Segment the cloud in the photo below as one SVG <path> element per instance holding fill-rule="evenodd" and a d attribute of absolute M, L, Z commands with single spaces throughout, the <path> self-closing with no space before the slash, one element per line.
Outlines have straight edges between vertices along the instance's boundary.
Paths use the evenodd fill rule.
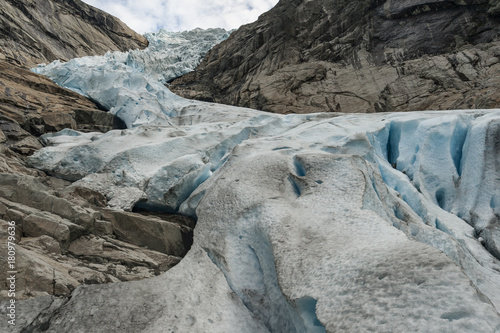
<path fill-rule="evenodd" d="M 228 29 L 237 28 L 241 25 L 255 21 L 259 15 L 267 11 L 276 4 L 279 0 L 213 0 L 209 1 L 203 0 L 150 0 L 146 1 L 128 0 L 83 0 L 84 2 L 101 9 L 119 18 L 138 33 L 155 32 L 162 28 L 173 31 L 191 30 L 198 27 L 206 29 L 220 27 Z"/>

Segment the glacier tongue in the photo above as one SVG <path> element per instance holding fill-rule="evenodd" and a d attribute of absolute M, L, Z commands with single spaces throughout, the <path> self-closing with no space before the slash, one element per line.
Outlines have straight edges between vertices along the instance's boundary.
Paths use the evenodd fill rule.
<path fill-rule="evenodd" d="M 179 212 L 198 218 L 193 248 L 178 266 L 155 279 L 127 284 L 80 288 L 50 323 L 53 331 L 89 330 L 102 332 L 113 328 L 117 319 L 126 321 L 134 313 L 133 329 L 145 331 L 253 331 L 290 332 L 416 331 L 434 332 L 451 331 L 491 332 L 500 329 L 500 192 L 500 110 L 484 110 L 373 114 L 338 114 L 276 115 L 243 108 L 186 100 L 174 95 L 162 84 L 183 71 L 185 64 L 172 62 L 173 70 L 163 66 L 163 59 L 175 59 L 175 53 L 198 54 L 197 42 L 205 40 L 199 30 L 192 50 L 176 46 L 177 40 L 165 32 L 150 35 L 150 49 L 54 63 L 35 69 L 61 85 L 90 97 L 124 120 L 129 129 L 98 133 L 80 133 L 68 130 L 42 137 L 48 146 L 30 157 L 31 165 L 105 194 L 111 207 L 129 210 L 136 207 Z M 218 40 L 210 30 L 208 41 Z M 79 311 L 79 318 L 72 317 L 72 311 Z M 99 309 L 88 314 L 86 308 Z"/>

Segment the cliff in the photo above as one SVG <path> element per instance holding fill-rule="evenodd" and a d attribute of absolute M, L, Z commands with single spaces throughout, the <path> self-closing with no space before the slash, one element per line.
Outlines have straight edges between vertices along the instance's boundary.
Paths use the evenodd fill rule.
<path fill-rule="evenodd" d="M 0 0 L 0 129 L 4 131 L 10 144 L 23 140 L 30 134 L 35 136 L 65 128 L 105 131 L 117 126 L 121 126 L 119 120 L 108 114 L 103 113 L 95 103 L 69 90 L 61 88 L 42 76 L 33 73 L 28 70 L 40 63 L 49 62 L 58 59 L 64 61 L 77 57 L 103 54 L 108 51 L 142 48 L 147 47 L 147 39 L 133 31 L 118 19 L 78 0 L 63 1 L 59 0 L 43 0 L 39 1 L 25 0 Z M 22 149 L 23 153 L 30 153 L 37 147 L 36 140 L 30 139 L 31 147 Z"/>
<path fill-rule="evenodd" d="M 498 77 L 500 49 L 498 36 L 500 29 L 500 8 L 496 1 L 480 0 L 444 0 L 392 1 L 368 0 L 362 1 L 282 0 L 270 11 L 260 16 L 258 20 L 237 30 L 228 39 L 210 51 L 196 71 L 174 81 L 169 88 L 181 96 L 281 113 L 337 112 L 369 112 L 438 109 L 494 108 L 500 106 Z"/>
<path fill-rule="evenodd" d="M 77 0 L 43 0 L 39 1 L 27 0 L 0 0 L 0 50 L 1 56 L 10 63 L 27 67 L 32 67 L 41 62 L 50 62 L 57 59 L 65 61 L 77 57 L 102 54 L 108 51 L 125 51 L 129 49 L 144 48 L 148 44 L 146 39 L 129 28 L 122 22 L 111 15 Z"/>

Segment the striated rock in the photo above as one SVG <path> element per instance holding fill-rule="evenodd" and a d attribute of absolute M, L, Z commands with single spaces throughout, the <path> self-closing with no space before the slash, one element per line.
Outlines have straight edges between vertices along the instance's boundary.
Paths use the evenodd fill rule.
<path fill-rule="evenodd" d="M 22 176 L 2 174 L 0 178 L 0 196 L 20 204 L 51 213 L 72 221 L 88 230 L 91 226 L 96 217 L 101 216 L 98 212 L 94 210 L 73 205 L 67 200 L 56 196 L 47 186 L 43 184 L 36 178 L 28 176 Z"/>
<path fill-rule="evenodd" d="M 30 155 L 32 154 L 39 149 L 43 147 L 42 146 L 38 140 L 35 137 L 29 136 L 16 143 L 12 145 L 11 144 L 11 149 L 14 151 L 19 153 L 23 155 Z"/>
<path fill-rule="evenodd" d="M 14 152 L 8 148 L 4 145 L 0 144 L 0 173 L 13 174 L 19 174 L 34 176 L 42 176 L 46 175 L 42 172 L 31 168 L 26 167 L 23 158 L 18 154 Z"/>
<path fill-rule="evenodd" d="M 26 327 L 32 325 L 39 325 L 49 320 L 52 313 L 58 309 L 68 301 L 65 299 L 47 295 L 28 300 L 22 303 L 16 303 L 16 309 L 24 315 L 16 317 L 16 325 L 8 327 L 10 331 L 16 331 L 16 326 L 17 326 L 19 332 L 20 331 L 19 327 Z M 7 308 L 9 302 L 0 302 L 0 312 L 5 318 L 9 312 Z"/>
<path fill-rule="evenodd" d="M 56 240 L 59 241 L 62 246 L 66 246 L 73 240 L 77 238 L 85 232 L 85 229 L 77 225 L 63 219 L 58 218 L 45 214 L 36 215 L 32 214 L 24 218 L 22 222 L 23 233 L 28 236 L 34 237 L 46 235 L 52 237 Z"/>
<path fill-rule="evenodd" d="M 58 217 L 52 216 L 53 220 L 44 219 L 34 215 L 30 215 L 23 220 L 16 223 L 16 268 L 20 273 L 16 283 L 18 299 L 22 299 L 50 294 L 68 297 L 79 284 L 91 284 L 138 280 L 155 276 L 173 267 L 180 261 L 179 257 L 140 247 L 108 237 L 99 237 L 88 235 L 74 239 L 70 230 L 62 223 L 56 225 Z M 0 219 L 0 235 L 4 238 L 7 234 L 7 222 L 5 205 L 0 202 L 0 212 L 5 220 Z M 7 298 L 6 288 L 2 288 L 1 298 Z M 0 264 L 7 265 L 6 258 L 1 257 Z M 0 275 L 2 281 L 6 281 L 5 270 Z M 5 247 L 3 243 L 0 247 L 3 251 Z M 42 211 L 36 214 L 48 214 Z M 42 235 L 34 237 L 37 233 Z"/>
<path fill-rule="evenodd" d="M 49 254 L 61 254 L 61 248 L 59 243 L 55 239 L 51 237 L 46 235 L 41 236 L 32 238 L 24 238 L 22 242 L 23 247 L 30 250 L 36 250 L 42 253 Z"/>
<path fill-rule="evenodd" d="M 72 58 L 100 54 L 114 50 L 126 51 L 130 49 L 143 48 L 148 44 L 146 39 L 133 31 L 117 18 L 78 0 L 65 1 L 61 0 L 44 0 L 40 1 L 24 0 L 0 0 L 0 46 L 1 52 L 9 62 L 20 66 L 31 67 L 41 62 L 48 62 L 58 59 L 66 61 Z"/>
<path fill-rule="evenodd" d="M 65 61 L 75 57 L 102 54 L 108 51 L 142 48 L 147 47 L 147 40 L 130 29 L 118 19 L 78 0 L 66 1 L 56 0 L 28 1 L 0 0 L 0 142 L 21 155 L 29 155 L 41 147 L 35 137 L 43 134 L 68 128 L 86 131 L 107 131 L 113 128 L 122 128 L 123 125 L 119 119 L 104 111 L 92 101 L 69 90 L 61 88 L 47 79 L 28 70 L 39 63 L 52 61 L 58 59 Z M 31 173 L 19 167 L 10 167 L 10 158 L 0 151 L 0 171 Z"/>
<path fill-rule="evenodd" d="M 87 188 L 83 187 L 76 186 L 72 186 L 65 189 L 65 196 L 73 199 L 74 200 L 78 200 L 81 202 L 82 206 L 87 205 L 91 205 L 99 207 L 106 207 L 106 201 L 107 201 L 105 196 L 97 192 Z"/>
<path fill-rule="evenodd" d="M 37 178 L 25 175 L 0 174 L 0 238 L 7 239 L 7 221 L 14 221 L 16 225 L 16 269 L 20 272 L 17 284 L 18 292 L 16 298 L 21 299 L 46 295 L 69 296 L 78 285 L 138 280 L 155 276 L 175 266 L 191 245 L 192 229 L 184 225 L 195 225 L 190 219 L 155 216 L 146 216 L 136 213 L 115 212 L 109 209 L 101 211 L 92 202 L 104 204 L 102 195 L 84 188 L 74 187 L 68 188 L 68 182 L 44 176 Z M 7 270 L 3 270 L 0 274 L 1 281 L 6 281 Z M 2 288 L 0 298 L 7 299 L 6 288 Z M 6 257 L 0 257 L 0 265 L 7 266 Z M 6 251 L 6 243 L 1 243 L 0 251 Z M 121 240 L 116 239 L 116 234 Z"/>
<path fill-rule="evenodd" d="M 178 256 L 184 256 L 187 247 L 185 243 L 188 238 L 192 238 L 192 229 L 188 227 L 178 225 L 178 224 L 166 221 L 154 216 L 144 217 L 136 213 L 116 211 L 108 211 L 103 213 L 104 217 L 110 219 L 115 233 L 118 239 L 140 246 L 147 246 L 148 248 L 159 252 L 172 254 Z"/>
<path fill-rule="evenodd" d="M 58 86 L 46 78 L 27 70 L 12 65 L 4 61 L 0 61 L 0 128 L 9 141 L 18 141 L 30 135 L 38 136 L 48 132 L 59 131 L 65 128 L 76 129 L 86 131 L 105 131 L 115 128 L 123 127 L 120 121 L 112 115 L 99 109 L 95 103 L 76 93 Z"/>
<path fill-rule="evenodd" d="M 74 256 L 92 262 L 102 263 L 103 262 L 112 262 L 119 263 L 124 266 L 132 268 L 136 267 L 138 268 L 142 267 L 147 268 L 147 271 L 154 269 L 164 271 L 173 266 L 181 259 L 175 256 L 165 254 L 139 247 L 114 239 L 108 237 L 104 238 L 91 236 L 84 236 L 73 242 L 68 251 Z M 133 274 L 128 274 L 128 276 L 122 276 L 118 278 L 121 280 L 136 280 L 139 278 Z M 149 277 L 154 275 L 149 274 L 143 277 Z"/>
<path fill-rule="evenodd" d="M 363 1 L 283 0 L 253 23 L 240 28 L 225 41 L 213 48 L 195 71 L 173 81 L 168 88 L 184 97 L 248 107 L 280 113 L 341 112 L 366 112 L 484 108 L 500 107 L 498 74 L 500 70 L 499 59 L 500 54 L 498 6 L 495 1 L 383 1 L 367 0 Z"/>

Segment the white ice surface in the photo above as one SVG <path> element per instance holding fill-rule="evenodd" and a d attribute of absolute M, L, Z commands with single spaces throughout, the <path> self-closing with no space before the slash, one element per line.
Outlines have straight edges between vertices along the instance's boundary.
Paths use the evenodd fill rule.
<path fill-rule="evenodd" d="M 376 114 L 343 114 L 275 115 L 248 109 L 186 100 L 172 94 L 162 83 L 166 78 L 159 71 L 156 54 L 171 51 L 157 50 L 133 51 L 141 66 L 124 62 L 125 53 L 52 64 L 35 69 L 56 82 L 92 98 L 123 119 L 129 128 L 102 133 L 80 133 L 68 130 L 44 136 L 47 146 L 29 158 L 33 166 L 103 193 L 115 208 L 130 209 L 135 205 L 151 209 L 180 212 L 197 218 L 193 251 L 188 252 L 186 262 L 210 259 L 224 276 L 227 284 L 250 313 L 248 327 L 263 327 L 272 332 L 314 332 L 409 331 L 432 332 L 494 332 L 500 330 L 500 264 L 477 239 L 485 228 L 499 228 L 500 204 L 500 110 L 480 110 Z M 193 291 L 178 280 L 179 273 L 204 281 L 203 273 L 193 277 L 190 266 L 181 263 L 173 273 L 166 272 L 158 283 L 188 296 L 181 304 L 188 308 Z M 161 324 L 173 313 L 160 312 L 147 327 L 150 332 L 161 332 Z M 198 322 L 209 314 L 198 310 L 207 300 L 192 306 Z M 226 299 L 226 290 L 218 285 L 207 285 L 199 288 L 220 289 L 221 300 Z M 106 300 L 96 305 L 106 314 Z M 124 297 L 110 290 L 109 299 Z M 73 296 L 71 305 L 77 308 L 79 300 Z M 225 310 L 210 302 L 214 311 Z M 490 247 L 496 239 L 486 239 Z"/>

